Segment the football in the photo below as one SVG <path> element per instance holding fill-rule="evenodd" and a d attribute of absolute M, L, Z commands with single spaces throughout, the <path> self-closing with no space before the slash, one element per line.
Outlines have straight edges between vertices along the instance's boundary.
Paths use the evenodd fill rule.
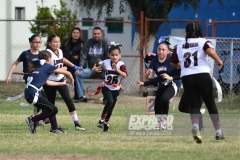
<path fill-rule="evenodd" d="M 105 72 L 106 67 L 105 69 L 105 65 L 104 62 L 100 59 L 99 58 L 96 62 L 96 67 L 102 66 L 101 67 L 103 72 L 104 70 Z"/>

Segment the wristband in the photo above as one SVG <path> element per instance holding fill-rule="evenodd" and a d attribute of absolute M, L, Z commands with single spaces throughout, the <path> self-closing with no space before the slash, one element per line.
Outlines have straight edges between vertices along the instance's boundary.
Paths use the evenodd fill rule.
<path fill-rule="evenodd" d="M 75 65 L 72 67 L 76 70 L 83 71 L 83 68 Z"/>

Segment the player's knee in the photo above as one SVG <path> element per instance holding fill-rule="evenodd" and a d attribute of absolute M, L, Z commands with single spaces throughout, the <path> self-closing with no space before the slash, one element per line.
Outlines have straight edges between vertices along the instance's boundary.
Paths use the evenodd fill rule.
<path fill-rule="evenodd" d="M 58 108 L 56 107 L 51 108 L 53 109 L 51 115 L 53 116 L 57 114 L 58 112 Z"/>
<path fill-rule="evenodd" d="M 112 106 L 114 102 L 111 98 L 110 100 L 108 100 L 106 101 L 107 105 Z"/>

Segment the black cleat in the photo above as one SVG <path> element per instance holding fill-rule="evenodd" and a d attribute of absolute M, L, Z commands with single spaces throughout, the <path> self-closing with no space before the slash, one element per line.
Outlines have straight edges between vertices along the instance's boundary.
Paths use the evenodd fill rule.
<path fill-rule="evenodd" d="M 76 103 L 83 102 L 87 102 L 87 98 L 86 97 L 84 98 L 85 97 L 81 97 L 74 101 Z"/>
<path fill-rule="evenodd" d="M 104 120 L 103 119 L 99 120 L 99 121 L 97 125 L 97 127 L 101 128 L 101 130 L 104 126 Z"/>
<path fill-rule="evenodd" d="M 215 138 L 217 140 L 221 140 L 225 139 L 224 134 L 222 132 L 221 134 L 217 132 Z"/>
<path fill-rule="evenodd" d="M 64 134 L 67 134 L 67 132 L 65 132 L 62 128 L 58 128 L 54 130 L 51 128 L 50 129 L 50 133 Z"/>
<path fill-rule="evenodd" d="M 37 122 L 33 122 L 32 120 L 32 116 L 31 116 L 29 117 L 28 117 L 25 119 L 27 124 L 28 124 L 29 129 L 32 134 L 35 134 L 36 132 Z"/>
<path fill-rule="evenodd" d="M 199 131 L 196 127 L 193 127 L 192 129 L 192 133 L 194 141 L 197 143 L 202 143 L 202 138 Z"/>
<path fill-rule="evenodd" d="M 107 123 L 108 124 L 104 123 L 103 128 L 103 132 L 109 132 L 109 124 Z"/>

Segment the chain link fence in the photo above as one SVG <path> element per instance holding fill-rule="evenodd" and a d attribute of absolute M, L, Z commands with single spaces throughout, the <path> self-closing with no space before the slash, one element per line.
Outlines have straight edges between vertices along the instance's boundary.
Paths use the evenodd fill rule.
<path fill-rule="evenodd" d="M 75 21 L 76 25 L 82 29 L 82 33 L 85 40 L 92 37 L 92 30 L 96 25 L 102 28 L 104 32 L 104 36 L 110 41 L 114 41 L 117 43 L 122 43 L 123 47 L 121 48 L 122 56 L 121 60 L 127 65 L 128 77 L 123 80 L 124 91 L 128 94 L 135 93 L 140 91 L 135 82 L 143 77 L 146 68 L 140 68 L 144 66 L 141 58 L 150 52 L 154 52 L 154 50 L 157 46 L 157 39 L 161 36 L 167 37 L 170 35 L 183 37 L 185 34 L 185 26 L 192 20 L 171 20 L 167 21 L 160 19 L 149 19 L 145 18 L 145 27 L 140 27 L 140 22 L 137 23 L 131 22 L 95 21 Z M 13 63 L 22 52 L 30 48 L 28 40 L 30 33 L 31 35 L 29 21 L 0 20 L 0 30 L 1 34 L 0 45 L 2 58 L 0 60 L 1 66 L 0 73 L 1 81 L 5 81 L 8 72 Z M 240 45 L 240 38 L 214 38 L 216 41 L 216 50 L 219 56 L 224 61 L 224 67 L 220 71 L 215 65 L 213 75 L 220 83 L 224 93 L 238 93 L 240 89 Z M 162 22 L 162 23 L 157 34 L 151 37 L 148 31 L 150 23 L 158 22 Z M 221 31 L 226 33 L 234 31 L 234 33 L 239 30 L 228 28 L 215 28 L 216 35 L 221 35 Z M 56 22 L 42 21 L 47 24 L 51 23 L 53 34 L 56 29 Z M 22 77 L 18 75 L 12 75 L 12 81 L 22 81 Z M 91 86 L 92 90 L 96 89 L 100 82 L 94 82 L 85 86 Z M 44 50 L 46 47 L 46 37 L 42 37 L 43 42 L 40 50 Z M 16 71 L 22 71 L 22 64 L 19 64 L 15 70 Z M 141 40 L 144 39 L 144 48 L 140 48 Z M 139 33 L 144 29 L 145 32 L 143 38 Z M 58 21 L 58 25 L 62 23 L 70 23 L 67 21 Z M 230 26 L 236 26 L 236 23 L 224 24 Z M 221 24 L 214 21 L 212 22 L 215 24 Z M 209 27 L 215 27 L 219 25 L 213 25 Z M 71 28 L 69 28 L 69 35 L 71 31 Z M 234 37 L 239 36 L 237 33 Z M 31 20 L 31 24 L 35 22 Z M 195 20 L 199 22 L 201 20 Z M 117 25 L 118 22 L 121 25 Z"/>
<path fill-rule="evenodd" d="M 240 38 L 213 38 L 216 39 L 216 51 L 223 62 L 223 66 L 220 70 L 215 64 L 214 66 L 213 75 L 217 80 L 220 84 L 222 88 L 224 94 L 233 93 L 238 94 L 240 90 Z"/>

